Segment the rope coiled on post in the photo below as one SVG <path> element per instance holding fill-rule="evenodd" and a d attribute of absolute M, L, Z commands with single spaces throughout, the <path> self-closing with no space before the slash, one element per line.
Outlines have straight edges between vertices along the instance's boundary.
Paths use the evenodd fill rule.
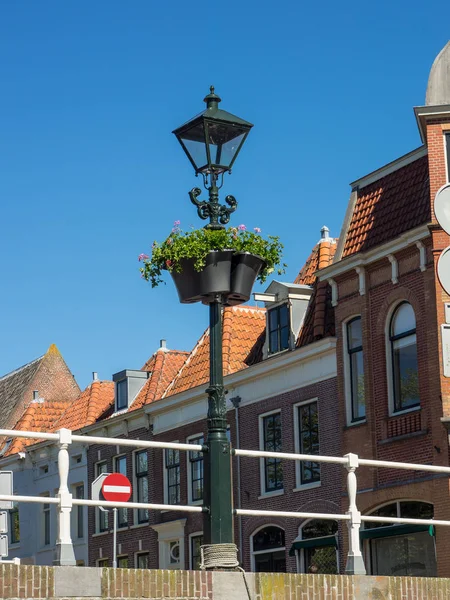
<path fill-rule="evenodd" d="M 205 545 L 200 547 L 201 563 L 199 568 L 203 570 L 212 569 L 219 569 L 223 568 L 227 569 L 231 569 L 239 567 L 239 562 L 237 558 L 237 554 L 238 550 L 236 545 L 231 543 L 225 543 L 221 544 Z"/>

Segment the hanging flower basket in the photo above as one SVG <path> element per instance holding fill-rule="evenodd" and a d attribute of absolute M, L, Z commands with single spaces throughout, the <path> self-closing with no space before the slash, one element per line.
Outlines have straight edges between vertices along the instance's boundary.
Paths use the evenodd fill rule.
<path fill-rule="evenodd" d="M 205 265 L 200 272 L 195 269 L 195 259 L 182 259 L 180 262 L 181 271 L 172 269 L 171 275 L 176 287 L 178 294 L 181 303 L 194 303 L 200 301 L 207 302 L 213 300 L 215 295 L 219 294 L 224 296 L 230 294 L 231 274 L 233 254 L 233 250 L 226 250 L 222 251 L 213 251 L 209 252 L 205 260 Z"/>
<path fill-rule="evenodd" d="M 270 236 L 265 240 L 261 235 L 261 230 L 256 228 L 250 233 L 243 224 L 236 228 L 211 229 L 207 227 L 199 230 L 184 232 L 179 227 L 180 223 L 176 220 L 170 236 L 161 244 L 154 242 L 152 246 L 152 255 L 140 254 L 139 259 L 143 264 L 140 269 L 141 277 L 151 282 L 153 288 L 163 282 L 162 275 L 164 271 L 169 271 L 176 285 L 180 301 L 184 303 L 203 302 L 207 304 L 212 302 L 219 293 L 225 304 L 234 305 L 248 301 L 256 279 L 263 283 L 281 262 L 282 245 L 278 237 Z M 276 270 L 278 274 L 284 273 L 285 264 Z"/>

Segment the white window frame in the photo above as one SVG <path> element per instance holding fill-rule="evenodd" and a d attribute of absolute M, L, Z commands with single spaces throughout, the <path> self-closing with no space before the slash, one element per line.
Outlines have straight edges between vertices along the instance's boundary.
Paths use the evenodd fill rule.
<path fill-rule="evenodd" d="M 134 553 L 134 567 L 135 569 L 139 569 L 142 568 L 138 566 L 138 560 L 139 556 L 147 555 L 149 559 L 148 563 L 150 564 L 150 551 L 143 550 L 139 550 L 139 551 Z"/>
<path fill-rule="evenodd" d="M 95 535 L 99 535 L 108 533 L 110 525 L 109 518 L 109 513 L 102 513 L 99 507 L 95 507 L 94 511 L 95 511 L 94 521 Z M 94 463 L 94 468 L 95 480 L 99 476 L 98 469 L 98 465 L 102 464 L 106 464 L 106 474 L 108 471 L 108 464 L 106 459 L 98 461 Z M 100 530 L 100 522 L 101 514 L 106 514 L 106 520 L 107 526 L 105 530 Z"/>
<path fill-rule="evenodd" d="M 408 303 L 411 307 L 413 311 L 416 323 L 416 350 L 417 348 L 417 322 L 416 313 L 412 304 L 405 298 L 394 303 L 390 308 L 386 317 L 384 334 L 385 338 L 386 371 L 388 398 L 388 406 L 389 416 L 395 417 L 412 412 L 420 411 L 422 407 L 421 403 L 417 406 L 405 409 L 399 411 L 395 411 L 394 394 L 394 387 L 392 359 L 392 347 L 390 331 L 392 318 L 395 312 L 402 303 Z"/>
<path fill-rule="evenodd" d="M 203 505 L 203 500 L 193 500 L 192 495 L 192 474 L 190 458 L 190 452 L 187 452 L 186 455 L 187 479 L 188 491 L 188 504 L 193 505 Z M 205 436 L 202 432 L 197 434 L 188 436 L 186 439 L 186 443 L 190 443 L 190 441 L 201 437 L 203 438 L 203 445 L 205 440 Z M 203 460 L 203 485 L 204 483 L 204 456 L 202 452 Z M 165 489 L 166 495 L 168 491 L 165 485 Z M 167 478 L 167 471 L 165 468 L 165 474 Z M 181 471 L 181 462 L 180 464 L 180 473 Z M 164 456 L 165 458 L 165 451 Z M 204 497 L 204 490 L 203 495 Z"/>
<path fill-rule="evenodd" d="M 166 465 L 166 449 L 163 449 L 163 474 L 164 500 L 164 504 L 169 505 L 168 490 L 168 477 Z M 179 466 L 180 472 L 180 503 L 181 501 L 181 455 L 179 450 L 179 451 L 180 468 Z M 174 440 L 173 443 L 179 443 L 179 440 Z"/>
<path fill-rule="evenodd" d="M 285 537 L 286 539 L 286 530 L 278 524 L 269 522 L 262 525 L 253 531 L 250 537 L 250 549 L 251 567 L 251 571 L 255 573 L 255 556 L 257 555 L 269 553 L 271 550 L 254 551 L 254 536 L 261 530 L 270 527 L 275 527 L 284 531 Z M 286 546 L 282 547 L 277 547 L 272 551 L 286 551 Z"/>
<path fill-rule="evenodd" d="M 128 379 L 129 378 L 125 377 L 124 378 L 120 380 L 115 382 L 115 411 L 116 413 L 124 411 L 128 408 L 130 404 L 128 384 Z M 119 384 L 124 383 L 125 381 L 126 395 L 126 405 L 120 408 L 119 407 L 118 403 L 119 399 Z"/>
<path fill-rule="evenodd" d="M 72 512 L 73 516 L 72 521 L 72 539 L 75 544 L 79 543 L 83 543 L 86 538 L 86 532 L 87 516 L 86 507 L 82 505 L 72 506 Z M 80 481 L 71 485 L 72 493 L 73 498 L 77 498 L 77 488 L 83 485 L 83 495 L 87 494 L 86 493 L 86 486 L 84 481 Z M 79 523 L 79 517 L 81 511 L 82 517 L 83 533 L 82 537 L 78 537 Z"/>
<path fill-rule="evenodd" d="M 343 354 L 344 376 L 344 390 L 346 410 L 346 423 L 348 427 L 356 426 L 367 422 L 367 403 L 366 406 L 366 416 L 362 419 L 352 421 L 352 393 L 351 370 L 348 343 L 348 324 L 353 320 L 360 317 L 362 325 L 362 315 L 358 313 L 345 319 L 345 320 L 342 324 L 342 338 L 343 342 L 342 346 Z M 363 358 L 364 362 L 364 342 L 362 346 Z"/>
<path fill-rule="evenodd" d="M 320 417 L 319 400 L 317 396 L 297 403 L 293 405 L 294 442 L 295 446 L 295 453 L 301 454 L 300 439 L 298 412 L 299 407 L 314 403 L 317 403 L 317 410 L 319 426 L 319 447 L 320 445 Z M 295 460 L 295 484 L 296 486 L 293 491 L 302 491 L 313 488 L 320 487 L 322 483 L 322 472 L 319 481 L 302 484 L 301 481 L 301 461 Z M 314 455 L 310 456 L 314 458 Z"/>
<path fill-rule="evenodd" d="M 302 574 L 306 574 L 306 571 L 304 569 L 305 560 L 303 547 L 300 551 L 295 551 L 297 573 Z M 303 527 L 313 520 L 323 520 L 319 519 L 313 518 L 315 519 L 308 519 L 301 524 L 298 529 L 298 535 L 301 540 L 303 540 Z M 337 545 L 336 550 L 336 561 L 338 573 L 339 573 L 339 549 Z M 307 538 L 310 539 L 323 539 L 321 536 L 316 538 Z M 339 521 L 335 522 L 339 525 Z M 335 535 L 338 537 L 338 534 Z"/>
<path fill-rule="evenodd" d="M 41 548 L 47 548 L 51 547 L 52 543 L 52 531 L 51 504 L 49 503 L 45 504 L 41 503 L 42 511 L 41 535 L 40 544 Z M 46 522 L 48 519 L 48 525 L 49 541 L 50 542 L 46 543 Z M 40 494 L 41 497 L 50 498 L 50 493 L 51 492 L 47 491 Z"/>
<path fill-rule="evenodd" d="M 193 561 L 192 548 L 192 538 L 198 537 L 200 536 L 204 536 L 204 532 L 202 531 L 197 531 L 190 534 L 189 534 L 188 538 L 189 548 L 189 569 L 192 570 L 194 569 Z"/>
<path fill-rule="evenodd" d="M 128 453 L 120 453 L 112 457 L 112 472 L 117 474 L 116 467 L 116 460 L 120 458 L 124 457 L 126 462 L 126 471 L 128 471 Z M 124 509 L 128 511 L 127 512 L 127 523 L 121 526 L 119 523 L 119 511 L 117 514 L 117 523 L 118 529 L 123 530 L 129 528 L 130 522 L 129 523 L 131 511 L 128 509 Z M 126 472 L 124 476 L 128 476 Z M 137 489 L 136 492 L 137 494 Z"/>
<path fill-rule="evenodd" d="M 285 352 L 287 352 L 294 349 L 295 343 L 295 338 L 294 333 L 292 327 L 292 321 L 293 317 L 292 312 L 292 303 L 288 298 L 278 302 L 270 303 L 270 306 L 267 307 L 266 322 L 266 337 L 263 348 L 263 360 L 273 356 L 277 356 Z M 269 334 L 270 330 L 269 325 L 269 314 L 272 309 L 276 309 L 286 304 L 287 305 L 289 322 L 288 327 L 289 333 L 288 348 L 283 349 L 275 352 L 270 352 L 270 345 Z"/>
<path fill-rule="evenodd" d="M 265 458 L 261 457 L 259 462 L 260 464 L 260 496 L 257 498 L 260 499 L 275 496 L 284 495 L 284 478 L 283 481 L 283 488 L 276 490 L 270 491 L 266 491 L 265 484 Z M 264 451 L 264 418 L 279 413 L 281 418 L 282 414 L 281 407 L 258 415 L 259 443 L 259 447 L 260 451 Z M 282 429 L 284 425 L 281 423 Z"/>
<path fill-rule="evenodd" d="M 148 470 L 148 449 L 140 448 L 132 452 L 132 465 L 133 487 L 133 501 L 138 503 L 138 478 L 136 475 L 136 455 L 144 450 L 147 450 L 147 468 Z M 148 519 L 145 521 L 139 522 L 139 509 L 135 508 L 133 511 L 133 527 L 148 526 L 149 522 L 149 511 L 148 514 Z M 130 511 L 128 514 L 128 527 L 130 527 Z M 148 487 L 148 496 L 149 494 L 149 485 Z M 126 528 L 122 528 L 123 531 Z M 148 474 L 147 477 L 148 480 Z"/>

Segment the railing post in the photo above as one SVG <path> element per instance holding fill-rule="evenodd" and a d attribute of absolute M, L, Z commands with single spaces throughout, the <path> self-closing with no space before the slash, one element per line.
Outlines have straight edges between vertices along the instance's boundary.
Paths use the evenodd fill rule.
<path fill-rule="evenodd" d="M 361 522 L 361 514 L 358 510 L 356 504 L 357 482 L 355 470 L 359 465 L 358 455 L 350 453 L 345 455 L 348 461 L 346 468 L 348 472 L 347 479 L 347 485 L 349 501 L 349 508 L 346 514 L 350 516 L 348 523 L 349 537 L 349 546 L 345 574 L 350 575 L 365 575 L 366 571 L 361 551 L 359 533 Z"/>
<path fill-rule="evenodd" d="M 56 557 L 53 564 L 60 566 L 74 566 L 76 563 L 71 536 L 71 521 L 72 495 L 69 491 L 68 485 L 69 463 L 69 457 L 68 448 L 72 441 L 72 432 L 67 429 L 62 429 L 58 430 L 59 438 L 58 469 L 59 472 L 60 484 L 58 495 L 59 502 L 58 507 L 58 535 L 56 543 Z"/>

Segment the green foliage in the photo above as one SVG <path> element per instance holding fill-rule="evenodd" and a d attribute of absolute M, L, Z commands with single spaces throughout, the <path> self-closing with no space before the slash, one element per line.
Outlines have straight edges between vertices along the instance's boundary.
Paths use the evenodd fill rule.
<path fill-rule="evenodd" d="M 195 269 L 200 272 L 205 266 L 206 257 L 210 251 L 231 249 L 237 252 L 246 252 L 260 256 L 266 262 L 257 279 L 263 283 L 276 268 L 279 275 L 284 274 L 286 265 L 281 263 L 283 246 L 277 236 L 268 236 L 266 240 L 261 236 L 259 228 L 249 231 L 243 225 L 221 229 L 211 229 L 207 227 L 186 232 L 180 229 L 178 220 L 176 221 L 171 233 L 163 243 L 154 242 L 152 246 L 152 253 L 150 257 L 145 254 L 140 254 L 139 259 L 142 263 L 140 270 L 142 278 L 151 282 L 153 288 L 163 282 L 162 275 L 163 270 L 180 272 L 182 259 L 193 259 Z"/>

